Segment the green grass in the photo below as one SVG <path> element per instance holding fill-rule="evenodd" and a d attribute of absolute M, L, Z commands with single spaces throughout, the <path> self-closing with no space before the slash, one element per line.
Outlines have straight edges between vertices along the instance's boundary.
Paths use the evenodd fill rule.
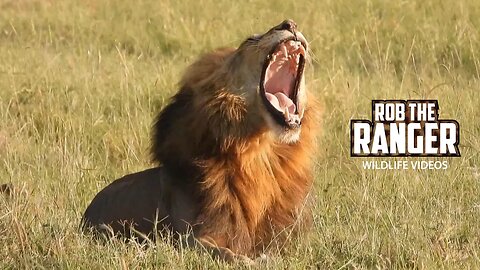
<path fill-rule="evenodd" d="M 276 268 L 426 268 L 480 268 L 480 41 L 480 1 L 440 1 L 283 1 L 187 1 L 86 1 L 0 0 L 0 183 L 12 182 L 21 194 L 9 199 L 0 196 L 0 268 L 74 268 L 93 269 L 146 268 L 187 269 L 237 267 L 214 261 L 204 254 L 187 250 L 178 251 L 160 241 L 155 249 L 143 249 L 137 245 L 114 242 L 106 245 L 96 244 L 78 231 L 79 220 L 88 203 L 99 190 L 118 177 L 153 166 L 149 157 L 149 136 L 153 119 L 175 91 L 182 72 L 199 54 L 219 46 L 235 46 L 252 33 L 261 33 L 286 18 L 293 18 L 310 42 L 313 61 L 308 73 L 309 90 L 318 94 L 324 107 L 323 128 L 316 168 L 314 227 L 311 233 L 298 240 L 282 255 L 276 255 L 263 267 Z M 461 158 L 450 158 L 447 171 L 366 171 L 361 168 L 361 158 L 349 158 L 349 120 L 353 118 L 369 118 L 371 99 L 404 99 L 426 98 L 439 100 L 441 118 L 457 118 L 461 127 Z"/>

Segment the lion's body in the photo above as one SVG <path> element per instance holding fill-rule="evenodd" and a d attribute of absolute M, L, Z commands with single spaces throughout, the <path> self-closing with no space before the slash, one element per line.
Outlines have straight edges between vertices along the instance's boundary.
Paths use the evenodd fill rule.
<path fill-rule="evenodd" d="M 181 233 L 187 233 L 189 228 L 186 222 L 193 221 L 196 214 L 191 206 L 196 202 L 192 199 L 190 191 L 187 187 L 182 187 L 173 183 L 173 179 L 163 167 L 159 167 L 139 172 L 125 176 L 115 181 L 98 193 L 84 214 L 86 218 L 86 226 L 97 226 L 101 224 L 109 225 L 110 228 L 103 227 L 95 228 L 104 231 L 108 234 L 110 229 L 114 233 L 119 233 L 130 238 L 130 228 L 121 222 L 117 221 L 133 222 L 135 230 L 147 235 L 154 229 L 154 225 L 156 220 L 159 229 L 166 226 L 173 231 Z"/>
<path fill-rule="evenodd" d="M 312 162 L 315 149 L 316 117 L 314 101 L 309 96 L 309 106 L 304 113 L 300 139 L 294 143 L 280 143 L 271 131 L 263 115 L 265 110 L 257 93 L 242 93 L 242 84 L 230 75 L 233 64 L 242 52 L 232 49 L 221 49 L 202 57 L 188 69 L 181 83 L 181 89 L 161 112 L 155 125 L 152 149 L 154 160 L 160 163 L 162 167 L 127 176 L 114 182 L 97 196 L 89 207 L 84 217 L 89 226 L 94 226 L 103 223 L 112 226 L 115 232 L 122 232 L 124 227 L 115 225 L 121 219 L 137 225 L 135 229 L 147 234 L 152 232 L 153 224 L 145 221 L 156 219 L 174 232 L 184 233 L 189 225 L 197 238 L 240 254 L 253 255 L 263 251 L 281 233 L 288 233 L 300 218 L 309 192 L 312 186 Z"/>

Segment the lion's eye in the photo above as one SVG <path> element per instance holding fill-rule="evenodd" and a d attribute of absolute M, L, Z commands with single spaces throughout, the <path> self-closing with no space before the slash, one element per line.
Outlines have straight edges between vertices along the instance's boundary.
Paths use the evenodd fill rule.
<path fill-rule="evenodd" d="M 252 35 L 252 36 L 248 38 L 248 40 L 253 41 L 257 41 L 261 39 L 262 35 L 260 34 L 256 34 Z"/>

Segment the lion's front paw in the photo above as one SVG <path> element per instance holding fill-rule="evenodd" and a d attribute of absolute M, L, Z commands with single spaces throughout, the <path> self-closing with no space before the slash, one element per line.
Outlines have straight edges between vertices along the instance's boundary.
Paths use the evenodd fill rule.
<path fill-rule="evenodd" d="M 253 260 L 247 256 L 239 254 L 237 254 L 234 256 L 234 260 L 243 264 L 247 266 L 253 266 L 257 264 L 256 260 Z"/>

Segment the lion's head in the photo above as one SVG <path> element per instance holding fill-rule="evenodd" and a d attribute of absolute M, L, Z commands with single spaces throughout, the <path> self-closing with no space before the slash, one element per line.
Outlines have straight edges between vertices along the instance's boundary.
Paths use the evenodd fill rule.
<path fill-rule="evenodd" d="M 301 140 L 301 129 L 305 124 L 305 114 L 307 110 L 307 95 L 304 75 L 308 44 L 304 36 L 297 29 L 297 25 L 291 20 L 286 20 L 265 33 L 251 36 L 241 43 L 237 49 L 229 48 L 216 50 L 201 57 L 188 68 L 181 81 L 181 89 L 174 99 L 160 115 L 155 129 L 153 153 L 156 160 L 164 164 L 174 156 L 177 163 L 179 159 L 187 161 L 214 155 L 219 152 L 225 152 L 233 146 L 243 147 L 247 141 L 260 134 L 266 134 L 280 144 L 293 144 Z M 182 151 L 186 144 L 190 147 Z M 233 150 L 238 153 L 245 150 Z"/>
<path fill-rule="evenodd" d="M 304 72 L 307 53 L 307 42 L 302 33 L 298 31 L 295 23 L 291 20 L 286 20 L 263 34 L 254 35 L 245 40 L 236 51 L 230 60 L 226 62 L 233 85 L 229 89 L 246 97 L 248 103 L 252 104 L 260 101 L 264 105 L 258 108 L 263 109 L 262 115 L 281 142 L 288 143 L 296 142 L 299 138 L 300 130 L 307 99 L 306 94 Z"/>

